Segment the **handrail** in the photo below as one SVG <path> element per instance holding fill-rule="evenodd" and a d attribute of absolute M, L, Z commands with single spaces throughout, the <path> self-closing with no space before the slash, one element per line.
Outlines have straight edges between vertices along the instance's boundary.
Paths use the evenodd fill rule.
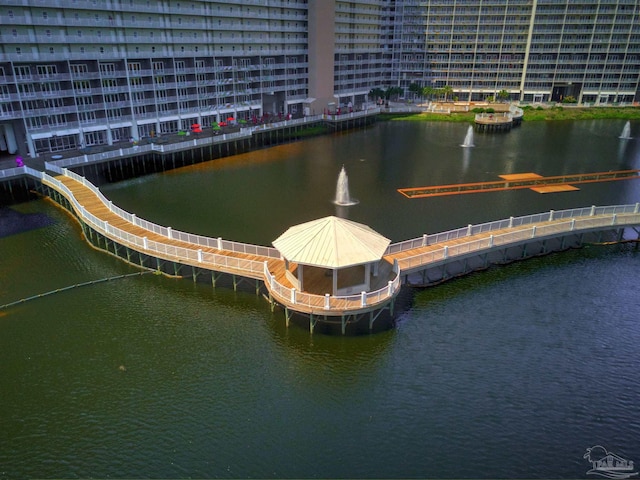
<path fill-rule="evenodd" d="M 385 255 L 432 245 L 437 247 L 433 250 L 397 260 L 393 269 L 395 276 L 386 286 L 374 291 L 342 296 L 312 294 L 287 287 L 278 282 L 268 267 L 268 258 L 282 258 L 276 249 L 232 242 L 180 232 L 148 222 L 115 206 L 90 182 L 83 177 L 67 170 L 54 166 L 53 171 L 60 171 L 89 188 L 112 212 L 125 220 L 153 233 L 157 233 L 170 239 L 222 250 L 219 246 L 224 242 L 225 250 L 255 254 L 265 260 L 253 260 L 204 251 L 200 248 L 189 248 L 156 241 L 126 232 L 91 214 L 79 203 L 70 189 L 57 179 L 45 173 L 25 168 L 24 171 L 45 181 L 65 195 L 82 220 L 97 231 L 126 244 L 135 246 L 139 251 L 153 253 L 165 259 L 181 261 L 211 269 L 246 272 L 247 276 L 263 279 L 272 294 L 290 304 L 304 306 L 313 312 L 342 311 L 355 311 L 370 308 L 385 302 L 397 294 L 401 286 L 401 271 L 436 263 L 452 258 L 462 256 L 503 245 L 520 243 L 568 232 L 583 231 L 611 226 L 640 225 L 640 203 L 625 205 L 581 208 L 547 212 L 501 220 L 422 237 L 390 245 Z M 451 240 L 508 228 L 515 229 L 454 245 L 436 245 Z"/>
<path fill-rule="evenodd" d="M 387 285 L 377 290 L 369 292 L 362 292 L 358 294 L 350 295 L 332 295 L 328 294 L 322 295 L 301 292 L 294 288 L 287 287 L 278 282 L 275 277 L 269 270 L 266 261 L 264 267 L 264 272 L 265 282 L 272 294 L 282 299 L 287 303 L 295 305 L 301 305 L 320 313 L 327 310 L 356 310 L 364 308 L 368 308 L 383 303 L 396 295 L 401 286 L 401 277 L 398 270 L 394 269 L 395 275 L 394 279 L 389 281 Z"/>
<path fill-rule="evenodd" d="M 166 258 L 173 259 L 187 260 L 194 264 L 209 265 L 221 268 L 228 268 L 258 274 L 263 271 L 262 262 L 208 252 L 204 252 L 200 249 L 191 249 L 158 242 L 132 234 L 111 225 L 88 212 L 77 200 L 69 188 L 55 178 L 43 173 L 43 178 L 67 197 L 71 204 L 82 220 L 97 231 L 127 244 L 136 246 L 145 252 L 154 252 L 162 255 Z"/>
<path fill-rule="evenodd" d="M 258 126 L 245 126 L 238 132 L 194 138 L 189 138 L 173 143 L 162 143 L 154 142 L 146 144 L 114 149 L 98 153 L 85 153 L 84 155 L 46 162 L 46 164 L 61 167 L 68 167 L 83 164 L 100 162 L 115 158 L 138 155 L 151 152 L 158 152 L 165 153 L 209 145 L 242 138 L 249 138 L 256 132 L 291 126 L 318 122 L 325 117 L 321 114 L 298 119 L 284 120 Z M 353 117 L 364 116 L 379 113 L 379 109 L 373 109 L 368 111 L 358 112 L 343 115 Z"/>
<path fill-rule="evenodd" d="M 250 254 L 274 258 L 281 258 L 280 252 L 274 248 L 226 240 L 219 237 L 215 238 L 175 230 L 170 227 L 161 226 L 138 217 L 134 214 L 130 213 L 115 205 L 103 195 L 99 188 L 83 177 L 70 170 L 57 168 L 55 166 L 51 170 L 64 175 L 77 181 L 90 189 L 111 212 L 117 215 L 126 221 L 155 234 L 161 235 L 170 239 L 186 242 L 209 248 L 214 248 L 220 250 L 229 250 L 237 253 Z"/>
<path fill-rule="evenodd" d="M 640 209 L 640 203 L 634 204 L 596 207 L 596 206 L 545 212 L 541 213 L 499 220 L 476 225 L 469 224 L 469 226 L 434 234 L 426 234 L 421 237 L 390 244 L 387 248 L 385 255 L 397 253 L 413 249 L 487 232 L 547 221 L 568 218 L 575 218 L 587 216 L 628 213 L 638 213 Z"/>
<path fill-rule="evenodd" d="M 593 229 L 609 226 L 640 225 L 640 214 L 636 205 L 620 206 L 623 207 L 633 207 L 633 211 L 615 211 L 617 207 L 601 207 L 602 210 L 614 209 L 611 213 L 596 213 L 583 216 L 565 217 L 547 224 L 539 224 L 509 232 L 489 236 L 455 245 L 446 245 L 431 251 L 404 258 L 397 260 L 401 269 L 409 269 L 419 266 L 423 266 L 427 263 L 436 263 L 450 258 L 493 248 L 502 245 L 510 244 L 542 238 L 558 234 Z M 589 211 L 595 211 L 593 207 Z"/>
<path fill-rule="evenodd" d="M 88 212 L 77 200 L 69 188 L 54 177 L 42 172 L 41 177 L 63 194 L 70 202 L 82 220 L 95 230 L 116 240 L 135 247 L 141 251 L 159 254 L 162 258 L 186 261 L 193 265 L 246 272 L 255 278 L 262 276 L 265 283 L 271 287 L 272 292 L 284 299 L 293 299 L 292 303 L 313 308 L 328 310 L 334 309 L 353 310 L 374 306 L 392 297 L 398 292 L 401 285 L 399 271 L 395 269 L 396 277 L 386 286 L 373 292 L 363 292 L 357 295 L 337 296 L 312 294 L 304 292 L 298 292 L 279 283 L 269 271 L 267 260 L 262 261 L 252 260 L 224 255 L 162 243 L 132 234 L 111 225 Z M 82 183 L 98 195 L 104 203 L 104 198 L 97 188 L 85 179 Z M 110 210 L 122 210 L 108 202 Z M 78 176 L 72 172 L 66 172 L 71 177 Z M 257 246 L 251 246 L 257 248 L 266 248 Z"/>

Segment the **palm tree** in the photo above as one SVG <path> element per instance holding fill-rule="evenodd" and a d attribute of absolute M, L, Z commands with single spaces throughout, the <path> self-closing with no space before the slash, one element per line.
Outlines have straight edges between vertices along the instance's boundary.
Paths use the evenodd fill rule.
<path fill-rule="evenodd" d="M 410 92 L 411 92 L 416 96 L 424 96 L 423 89 L 419 84 L 415 83 L 411 83 L 408 88 Z"/>
<path fill-rule="evenodd" d="M 497 96 L 499 100 L 504 101 L 508 100 L 510 96 L 509 92 L 506 90 L 504 89 L 499 92 L 498 92 Z"/>
<path fill-rule="evenodd" d="M 435 91 L 436 90 L 432 87 L 430 86 L 426 86 L 422 88 L 422 92 L 421 92 L 423 96 L 428 98 L 429 100 L 434 95 Z"/>
<path fill-rule="evenodd" d="M 444 100 L 446 103 L 448 95 L 453 94 L 453 88 L 450 86 L 446 85 L 440 89 L 442 93 L 444 96 Z"/>
<path fill-rule="evenodd" d="M 385 97 L 385 91 L 379 88 L 374 88 L 370 90 L 369 95 L 370 99 L 372 99 L 377 103 L 378 99 L 381 99 Z"/>
<path fill-rule="evenodd" d="M 385 97 L 388 101 L 389 100 L 394 96 L 401 96 L 404 92 L 404 90 L 400 87 L 388 87 L 385 92 Z"/>

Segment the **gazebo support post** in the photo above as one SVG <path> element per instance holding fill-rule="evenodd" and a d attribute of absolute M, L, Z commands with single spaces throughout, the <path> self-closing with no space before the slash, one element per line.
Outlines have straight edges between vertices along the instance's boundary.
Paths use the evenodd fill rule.
<path fill-rule="evenodd" d="M 303 273 L 303 266 L 302 264 L 298 264 L 297 269 L 297 277 L 299 285 L 299 290 L 302 291 L 304 290 Z"/>
<path fill-rule="evenodd" d="M 371 269 L 371 263 L 367 263 L 366 265 L 365 263 L 365 277 L 364 279 L 366 287 L 366 290 L 369 291 L 371 282 L 370 283 Z"/>
<path fill-rule="evenodd" d="M 347 322 L 345 314 L 341 315 L 341 325 L 342 335 L 345 335 L 346 331 L 346 324 Z"/>
<path fill-rule="evenodd" d="M 317 319 L 315 318 L 313 313 L 311 313 L 310 316 L 310 324 L 309 322 L 310 333 L 312 334 L 314 333 L 314 329 L 317 322 Z"/>

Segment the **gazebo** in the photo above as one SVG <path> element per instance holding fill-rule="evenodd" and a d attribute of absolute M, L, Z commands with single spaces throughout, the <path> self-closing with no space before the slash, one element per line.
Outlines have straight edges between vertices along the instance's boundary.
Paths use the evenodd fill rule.
<path fill-rule="evenodd" d="M 316 294 L 349 295 L 371 290 L 371 276 L 377 277 L 380 262 L 390 241 L 367 226 L 353 221 L 333 216 L 330 216 L 291 227 L 273 242 L 273 246 L 281 253 L 286 263 L 287 278 L 297 290 Z"/>

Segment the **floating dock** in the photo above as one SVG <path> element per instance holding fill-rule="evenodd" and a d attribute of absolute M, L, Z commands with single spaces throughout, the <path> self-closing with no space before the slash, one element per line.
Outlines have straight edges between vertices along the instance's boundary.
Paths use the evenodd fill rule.
<path fill-rule="evenodd" d="M 635 179 L 640 178 L 640 170 L 623 170 L 615 171 L 555 176 L 546 177 L 533 173 L 511 174 L 500 175 L 501 180 L 495 181 L 431 186 L 404 188 L 398 189 L 399 193 L 410 199 L 449 195 L 489 192 L 522 189 L 530 189 L 538 193 L 551 193 L 580 190 L 573 184 L 579 184 L 620 180 Z"/>

